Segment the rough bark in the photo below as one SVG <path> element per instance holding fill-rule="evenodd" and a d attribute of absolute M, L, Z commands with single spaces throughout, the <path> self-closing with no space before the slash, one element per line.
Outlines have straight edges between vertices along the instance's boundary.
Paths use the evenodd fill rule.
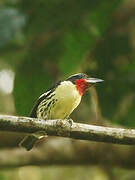
<path fill-rule="evenodd" d="M 105 142 L 117 144 L 134 145 L 135 145 L 135 130 L 133 129 L 114 128 L 108 127 L 99 126 L 91 125 L 86 124 L 76 123 L 66 120 L 59 120 L 61 119 L 55 120 L 44 120 L 32 118 L 12 116 L 0 115 L 0 131 L 4 131 L 15 132 L 31 134 L 31 133 L 35 133 L 39 132 L 41 134 L 46 134 L 50 136 L 54 136 L 67 137 L 75 139 L 86 140 L 101 142 Z"/>

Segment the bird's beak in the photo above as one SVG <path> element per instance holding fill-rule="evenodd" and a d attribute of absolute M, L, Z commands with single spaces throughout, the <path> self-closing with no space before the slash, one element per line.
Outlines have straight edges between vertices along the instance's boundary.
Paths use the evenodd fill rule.
<path fill-rule="evenodd" d="M 104 80 L 95 78 L 87 78 L 86 81 L 88 84 L 93 84 L 101 82 L 105 81 Z"/>

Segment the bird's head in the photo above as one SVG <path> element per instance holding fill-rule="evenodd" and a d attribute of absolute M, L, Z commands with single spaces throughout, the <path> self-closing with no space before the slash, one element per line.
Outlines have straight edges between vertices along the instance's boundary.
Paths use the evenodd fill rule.
<path fill-rule="evenodd" d="M 82 73 L 78 73 L 78 74 L 73 75 L 67 78 L 67 79 L 65 80 L 70 81 L 74 84 L 75 84 L 76 88 L 81 96 L 83 95 L 88 88 L 95 84 L 99 82 L 102 82 L 103 80 L 95 78 L 92 78 L 88 77 L 88 75 Z"/>

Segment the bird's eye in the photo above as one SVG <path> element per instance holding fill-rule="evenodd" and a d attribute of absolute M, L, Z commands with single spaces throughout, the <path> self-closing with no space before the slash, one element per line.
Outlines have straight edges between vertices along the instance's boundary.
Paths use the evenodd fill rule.
<path fill-rule="evenodd" d="M 87 74 L 83 74 L 83 78 L 88 78 L 88 75 Z"/>

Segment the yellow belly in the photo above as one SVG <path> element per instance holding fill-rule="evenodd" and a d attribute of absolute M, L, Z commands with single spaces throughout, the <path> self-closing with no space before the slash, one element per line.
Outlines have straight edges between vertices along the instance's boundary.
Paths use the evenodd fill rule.
<path fill-rule="evenodd" d="M 75 85 L 71 84 L 73 83 L 67 82 L 64 81 L 62 85 L 59 86 L 56 90 L 56 97 L 54 98 L 57 98 L 57 102 L 56 102 L 54 107 L 52 109 L 49 116 L 51 116 L 48 118 L 53 119 L 64 119 L 68 117 L 72 112 L 79 104 L 81 100 L 81 96 L 80 95 L 76 89 Z"/>

